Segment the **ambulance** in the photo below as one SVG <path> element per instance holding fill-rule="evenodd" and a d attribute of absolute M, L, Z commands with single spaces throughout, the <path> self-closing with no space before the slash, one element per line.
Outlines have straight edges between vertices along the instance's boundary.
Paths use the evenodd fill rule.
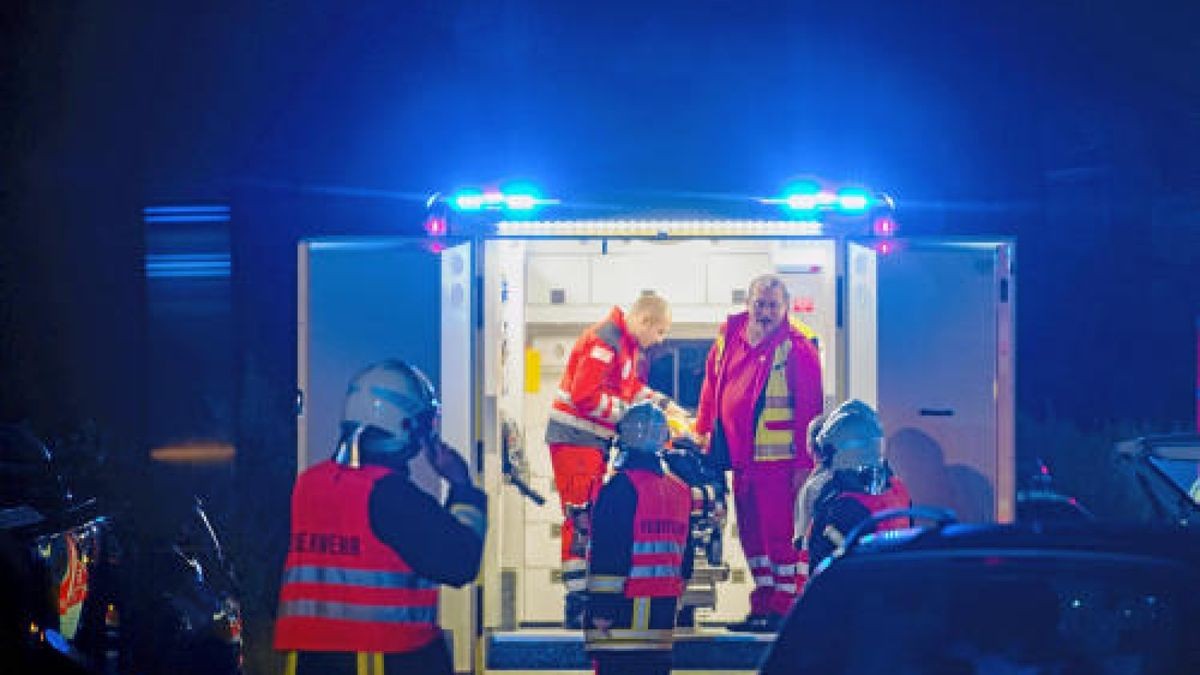
<path fill-rule="evenodd" d="M 791 313 L 816 332 L 827 409 L 852 396 L 878 408 L 887 436 L 887 457 L 918 503 L 948 507 L 966 522 L 1010 521 L 1015 511 L 1014 404 L 1015 241 L 1000 237 L 905 237 L 898 227 L 900 212 L 891 196 L 865 187 L 804 178 L 770 196 L 658 199 L 653 204 L 547 196 L 527 184 L 509 183 L 436 194 L 429 198 L 424 237 L 341 236 L 304 239 L 298 243 L 298 470 L 323 460 L 334 445 L 345 384 L 362 365 L 388 357 L 406 358 L 436 379 L 443 406 L 442 436 L 466 457 L 490 498 L 489 531 L 479 583 L 443 594 L 441 614 L 459 672 L 588 672 L 580 632 L 561 629 L 563 592 L 559 559 L 562 514 L 543 437 L 550 403 L 574 340 L 584 328 L 648 291 L 663 295 L 671 304 L 674 324 L 667 341 L 648 356 L 648 381 L 690 410 L 697 405 L 705 358 L 722 320 L 745 307 L 748 281 L 764 272 L 782 276 L 791 294 Z M 724 552 L 691 592 L 695 623 L 676 644 L 677 671 L 753 670 L 771 636 L 730 634 L 720 627 L 746 616 L 752 581 L 731 516 L 724 524 Z M 435 494 L 442 488 L 427 466 L 413 472 Z"/>

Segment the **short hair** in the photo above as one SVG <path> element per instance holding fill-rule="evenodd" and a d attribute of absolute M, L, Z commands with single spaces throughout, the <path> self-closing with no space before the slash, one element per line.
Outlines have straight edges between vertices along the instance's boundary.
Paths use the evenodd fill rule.
<path fill-rule="evenodd" d="M 670 312 L 668 303 L 665 298 L 653 292 L 647 292 L 640 295 L 630 308 L 630 315 L 637 315 L 644 316 L 656 322 L 669 320 L 670 316 Z"/>
<path fill-rule="evenodd" d="M 776 288 L 781 289 L 785 302 L 790 302 L 790 293 L 782 277 L 775 274 L 764 274 L 754 278 L 749 284 L 747 296 L 747 303 L 754 295 L 756 290 L 764 291 Z"/>

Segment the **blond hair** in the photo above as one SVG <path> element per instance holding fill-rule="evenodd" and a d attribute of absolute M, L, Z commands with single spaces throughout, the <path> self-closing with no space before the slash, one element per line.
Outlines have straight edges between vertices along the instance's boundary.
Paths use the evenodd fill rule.
<path fill-rule="evenodd" d="M 663 297 L 651 291 L 642 294 L 631 306 L 629 314 L 633 316 L 639 316 L 644 317 L 656 323 L 670 319 L 669 303 Z"/>

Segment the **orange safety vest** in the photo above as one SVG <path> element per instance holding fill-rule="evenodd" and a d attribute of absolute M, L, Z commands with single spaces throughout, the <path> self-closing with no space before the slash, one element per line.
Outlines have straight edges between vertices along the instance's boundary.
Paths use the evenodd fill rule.
<path fill-rule="evenodd" d="M 378 480 L 392 473 L 391 469 L 371 464 L 353 470 L 328 460 L 305 471 L 298 480 L 292 498 L 292 527 L 283 576 L 274 646 L 280 651 L 409 652 L 422 648 L 440 636 L 437 620 L 438 584 L 417 575 L 396 551 L 379 540 L 371 530 L 368 504 L 371 492 Z"/>
<path fill-rule="evenodd" d="M 634 518 L 630 568 L 623 592 L 627 598 L 646 597 L 679 597 L 683 591 L 682 564 L 689 530 L 692 501 L 691 490 L 680 480 L 671 474 L 661 475 L 642 469 L 631 469 L 626 471 L 637 493 L 637 504 Z"/>

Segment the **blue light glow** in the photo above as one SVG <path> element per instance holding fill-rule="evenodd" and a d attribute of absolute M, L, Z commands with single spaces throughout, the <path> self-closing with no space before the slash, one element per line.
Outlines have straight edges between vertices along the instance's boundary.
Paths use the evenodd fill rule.
<path fill-rule="evenodd" d="M 473 188 L 459 190 L 449 201 L 452 208 L 459 211 L 502 210 L 510 212 L 531 212 L 545 205 L 558 203 L 556 200 L 542 198 L 540 191 L 533 186 L 526 183 L 515 183 L 504 186 L 501 190 L 491 189 L 484 191 Z"/>
<path fill-rule="evenodd" d="M 850 213 L 861 213 L 867 211 L 871 203 L 871 196 L 867 191 L 857 188 L 844 188 L 837 193 L 837 208 L 843 212 Z"/>

